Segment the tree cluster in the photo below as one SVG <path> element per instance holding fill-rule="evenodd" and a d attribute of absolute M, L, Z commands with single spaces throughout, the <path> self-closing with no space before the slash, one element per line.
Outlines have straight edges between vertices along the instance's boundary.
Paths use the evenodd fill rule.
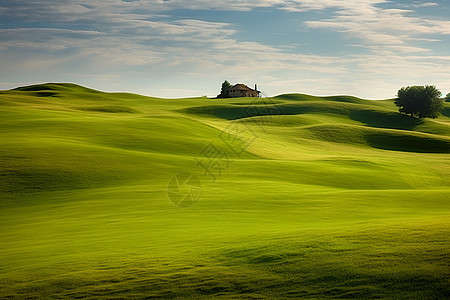
<path fill-rule="evenodd" d="M 395 105 L 399 107 L 399 112 L 411 115 L 412 117 L 425 118 L 437 118 L 443 109 L 443 102 L 440 98 L 442 94 L 436 87 L 431 85 L 425 86 L 413 86 L 403 87 L 398 91 L 396 100 L 395 101 Z"/>

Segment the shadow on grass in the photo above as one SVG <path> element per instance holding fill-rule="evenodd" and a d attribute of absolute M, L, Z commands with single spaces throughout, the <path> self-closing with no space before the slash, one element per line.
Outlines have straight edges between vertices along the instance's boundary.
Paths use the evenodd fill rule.
<path fill-rule="evenodd" d="M 58 93 L 57 92 L 43 91 L 38 91 L 40 92 L 36 92 L 36 96 L 41 97 L 57 97 L 58 95 Z"/>
<path fill-rule="evenodd" d="M 234 120 L 252 117 L 278 115 L 295 115 L 313 113 L 331 113 L 343 115 L 349 115 L 350 108 L 344 105 L 340 106 L 336 105 L 327 105 L 327 103 L 309 102 L 305 103 L 288 104 L 278 105 L 258 105 L 244 106 L 240 107 L 236 106 L 221 105 L 192 107 L 182 110 L 185 112 L 192 114 L 208 115 L 217 117 L 228 120 Z"/>
<path fill-rule="evenodd" d="M 450 141 L 436 138 L 421 137 L 417 136 L 409 135 L 394 135 L 378 133 L 379 134 L 369 134 L 365 137 L 367 144 L 375 148 L 387 150 L 402 151 L 407 152 L 430 153 L 450 153 Z"/>
<path fill-rule="evenodd" d="M 375 110 L 352 110 L 349 117 L 353 120 L 358 121 L 372 127 L 379 128 L 397 129 L 406 130 L 414 130 L 415 126 L 421 125 L 426 121 L 414 118 L 399 113 L 393 112 L 386 112 Z"/>
<path fill-rule="evenodd" d="M 87 111 L 97 112 L 110 113 L 127 113 L 131 114 L 138 113 L 138 111 L 128 107 L 115 105 L 109 105 L 111 106 L 106 106 L 88 107 L 78 108 L 78 110 Z"/>
<path fill-rule="evenodd" d="M 444 108 L 444 109 L 441 113 L 442 115 L 446 117 L 450 117 L 450 108 Z"/>

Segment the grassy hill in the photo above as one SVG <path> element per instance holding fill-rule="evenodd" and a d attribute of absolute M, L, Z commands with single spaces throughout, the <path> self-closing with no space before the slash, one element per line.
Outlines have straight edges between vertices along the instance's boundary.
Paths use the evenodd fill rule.
<path fill-rule="evenodd" d="M 347 96 L 320 97 L 298 94 L 281 95 L 273 98 L 209 99 L 204 98 L 162 99 L 123 93 L 104 93 L 76 85 L 54 83 L 22 87 L 0 93 L 0 298 L 243 298 L 263 299 L 286 298 L 366 298 L 441 299 L 449 296 L 450 230 L 450 103 L 445 103 L 444 115 L 435 120 L 419 120 L 398 114 L 392 100 L 370 101 Z"/>

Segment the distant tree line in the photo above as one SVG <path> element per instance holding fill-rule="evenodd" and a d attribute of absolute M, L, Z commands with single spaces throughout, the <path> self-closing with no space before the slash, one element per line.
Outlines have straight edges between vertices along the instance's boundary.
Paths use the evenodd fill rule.
<path fill-rule="evenodd" d="M 395 101 L 395 105 L 399 107 L 399 112 L 408 114 L 412 117 L 423 118 L 437 118 L 444 108 L 443 100 L 441 98 L 442 93 L 433 85 L 427 85 L 425 86 L 414 86 L 402 87 L 398 92 Z M 447 101 L 450 97 L 450 92 L 446 97 Z"/>

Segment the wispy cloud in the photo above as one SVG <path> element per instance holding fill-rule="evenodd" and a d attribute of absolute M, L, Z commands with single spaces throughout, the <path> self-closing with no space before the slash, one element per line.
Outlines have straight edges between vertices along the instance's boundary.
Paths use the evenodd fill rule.
<path fill-rule="evenodd" d="M 410 6 L 415 7 L 427 7 L 438 6 L 438 3 L 432 2 L 427 2 L 423 3 L 413 4 Z"/>

